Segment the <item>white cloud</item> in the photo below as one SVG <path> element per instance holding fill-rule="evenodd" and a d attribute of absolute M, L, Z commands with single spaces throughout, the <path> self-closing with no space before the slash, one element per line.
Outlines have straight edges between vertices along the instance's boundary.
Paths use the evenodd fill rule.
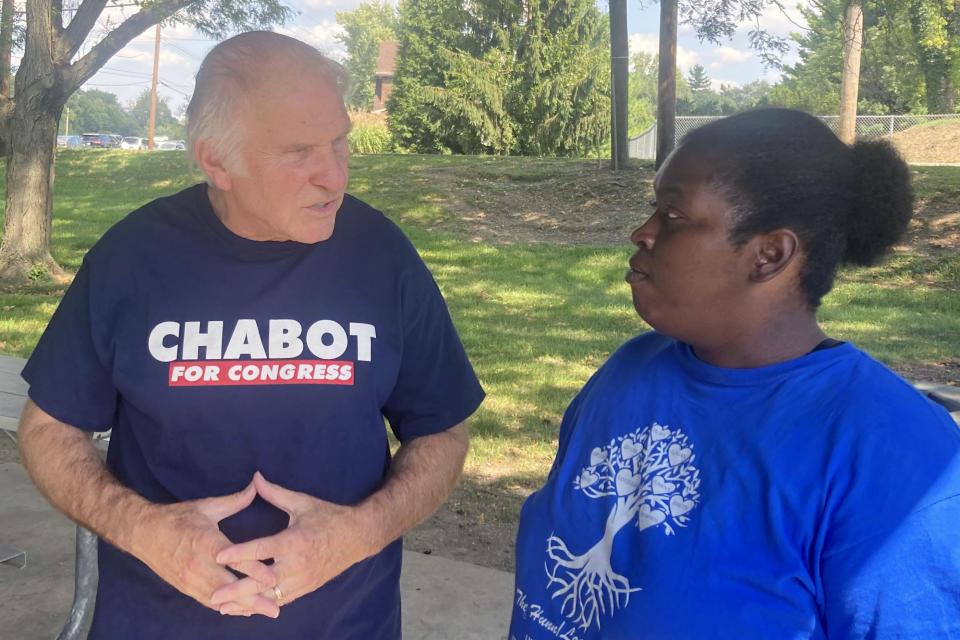
<path fill-rule="evenodd" d="M 651 33 L 635 33 L 629 37 L 629 54 L 632 55 L 640 51 L 656 55 L 659 53 L 659 38 L 657 34 Z M 682 69 L 686 69 L 695 64 L 699 58 L 697 52 L 678 46 L 677 49 L 677 66 Z"/>
<path fill-rule="evenodd" d="M 725 45 L 714 48 L 710 53 L 711 61 L 709 65 L 711 69 L 716 69 L 727 65 L 743 63 L 751 59 L 754 54 L 750 51 L 741 50 Z"/>
<path fill-rule="evenodd" d="M 759 20 L 760 27 L 772 35 L 786 37 L 792 32 L 802 32 L 806 27 L 806 21 L 796 6 L 785 6 L 783 11 L 778 7 L 770 5 L 762 13 Z M 757 24 L 751 21 L 743 23 L 742 27 L 754 28 Z"/>
<path fill-rule="evenodd" d="M 338 11 L 343 10 L 351 10 L 368 0 L 305 0 L 304 4 L 310 9 L 319 10 L 328 10 L 330 9 Z M 389 4 L 395 5 L 396 1 L 390 1 Z"/>
<path fill-rule="evenodd" d="M 290 36 L 310 44 L 332 57 L 336 57 L 346 52 L 343 45 L 335 37 L 343 31 L 341 26 L 332 20 L 325 20 L 312 26 L 294 25 L 277 28 L 277 32 Z"/>

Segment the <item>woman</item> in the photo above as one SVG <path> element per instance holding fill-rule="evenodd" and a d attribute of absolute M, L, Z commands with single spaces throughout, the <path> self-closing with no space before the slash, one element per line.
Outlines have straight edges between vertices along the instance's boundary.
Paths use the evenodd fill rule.
<path fill-rule="evenodd" d="M 816 310 L 840 263 L 871 264 L 893 245 L 908 224 L 913 205 L 908 170 L 888 144 L 871 142 L 846 147 L 817 119 L 793 110 L 767 109 L 731 116 L 690 133 L 662 167 L 655 181 L 656 211 L 630 238 L 637 247 L 626 276 L 638 314 L 655 330 L 627 341 L 591 379 L 569 407 L 560 430 L 558 454 L 545 486 L 528 499 L 521 514 L 511 640 L 608 638 L 655 639 L 933 638 L 960 637 L 960 431 L 945 411 L 920 395 L 905 381 L 853 345 L 828 338 L 816 323 Z"/>

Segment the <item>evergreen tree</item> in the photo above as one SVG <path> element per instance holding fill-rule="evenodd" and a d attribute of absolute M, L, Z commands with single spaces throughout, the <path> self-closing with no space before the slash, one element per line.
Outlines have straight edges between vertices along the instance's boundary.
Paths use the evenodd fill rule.
<path fill-rule="evenodd" d="M 701 92 L 711 91 L 712 87 L 711 81 L 704 67 L 699 64 L 695 64 L 689 69 L 687 79 L 690 89 L 695 94 Z"/>
<path fill-rule="evenodd" d="M 395 87 L 388 106 L 392 130 L 400 146 L 423 152 L 561 154 L 582 154 L 604 142 L 609 130 L 609 39 L 607 21 L 590 0 L 541 0 L 534 2 L 483 0 L 464 5 L 450 0 L 405 0 L 399 7 L 399 32 L 401 48 L 398 58 Z"/>

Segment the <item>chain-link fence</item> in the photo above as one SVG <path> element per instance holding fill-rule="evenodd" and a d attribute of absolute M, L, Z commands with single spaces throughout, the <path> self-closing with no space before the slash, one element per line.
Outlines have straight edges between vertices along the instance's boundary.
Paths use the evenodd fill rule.
<path fill-rule="evenodd" d="M 908 161 L 915 163 L 960 163 L 960 114 L 927 114 L 923 115 L 859 115 L 856 121 L 856 134 L 858 139 L 887 138 L 897 147 Z M 629 155 L 634 158 L 654 159 L 656 154 L 656 124 L 643 133 L 629 140 Z M 719 118 L 718 116 L 678 116 L 676 120 L 676 141 L 680 140 L 686 133 Z M 835 132 L 838 130 L 839 116 L 817 116 Z"/>

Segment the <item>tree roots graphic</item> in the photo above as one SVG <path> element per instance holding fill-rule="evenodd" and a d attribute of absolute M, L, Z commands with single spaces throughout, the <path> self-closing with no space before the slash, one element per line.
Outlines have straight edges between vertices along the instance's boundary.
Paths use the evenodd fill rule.
<path fill-rule="evenodd" d="M 609 555 L 599 544 L 581 556 L 571 554 L 563 540 L 552 535 L 548 540 L 548 567 L 549 587 L 556 585 L 552 598 L 562 598 L 561 611 L 565 617 L 572 620 L 583 630 L 595 623 L 599 630 L 601 614 L 611 614 L 616 608 L 626 606 L 631 592 L 641 589 L 631 589 L 627 579 L 613 571 L 609 559 Z"/>

